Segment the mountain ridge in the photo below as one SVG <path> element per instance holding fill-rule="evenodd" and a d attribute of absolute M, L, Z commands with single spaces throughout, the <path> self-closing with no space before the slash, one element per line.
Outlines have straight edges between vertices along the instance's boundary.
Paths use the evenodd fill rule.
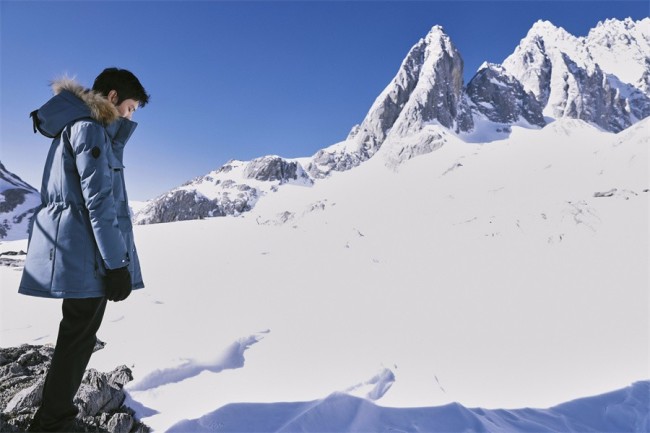
<path fill-rule="evenodd" d="M 352 127 L 347 139 L 317 151 L 312 157 L 295 158 L 263 157 L 251 161 L 236 163 L 259 165 L 261 160 L 275 166 L 296 164 L 304 179 L 303 185 L 312 185 L 336 172 L 353 169 L 371 158 L 383 147 L 387 167 L 395 169 L 406 160 L 435 151 L 447 143 L 450 134 L 469 142 L 487 142 L 508 137 L 514 125 L 538 129 L 559 118 L 566 117 L 584 120 L 606 131 L 619 132 L 650 115 L 650 94 L 647 84 L 650 71 L 650 19 L 635 21 L 629 19 L 600 21 L 585 37 L 577 37 L 546 20 L 538 20 L 502 64 L 483 64 L 466 86 L 462 81 L 464 64 L 460 54 L 442 26 L 436 25 L 408 51 L 395 76 L 375 100 L 361 123 Z M 155 223 L 222 215 L 238 215 L 249 210 L 262 198 L 288 182 L 280 176 L 254 187 L 243 173 L 239 178 L 231 180 L 219 194 L 219 183 L 215 181 L 212 186 L 215 191 L 205 194 L 205 185 L 210 174 L 198 178 L 196 188 L 190 182 L 156 198 L 135 215 L 136 223 Z M 633 66 L 634 74 L 625 74 L 611 52 L 627 47 L 623 55 Z M 239 205 L 229 205 L 234 194 L 226 190 L 236 184 L 239 189 L 236 195 Z M 610 52 L 601 48 L 602 39 L 610 40 Z M 207 198 L 209 206 L 190 206 L 192 201 L 205 204 Z M 184 206 L 185 210 L 167 210 Z M 603 68 L 598 62 L 602 58 Z"/>

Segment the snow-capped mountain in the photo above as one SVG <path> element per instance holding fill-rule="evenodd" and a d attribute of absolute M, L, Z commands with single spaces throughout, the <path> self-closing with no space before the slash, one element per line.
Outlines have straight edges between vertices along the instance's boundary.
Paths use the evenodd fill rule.
<path fill-rule="evenodd" d="M 142 206 L 135 216 L 135 223 L 145 224 L 196 219 L 215 216 L 236 215 L 250 210 L 261 196 L 274 192 L 282 184 L 312 185 L 313 181 L 298 162 L 287 160 L 277 156 L 267 156 L 248 162 L 232 160 L 217 170 L 195 179 Z"/>
<path fill-rule="evenodd" d="M 481 143 L 508 138 L 513 124 L 536 130 L 560 118 L 581 119 L 609 132 L 619 132 L 650 115 L 650 95 L 647 84 L 650 71 L 650 18 L 639 21 L 614 19 L 600 23 L 585 37 L 576 37 L 547 21 L 538 21 L 502 65 L 484 63 L 465 87 L 463 81 L 463 59 L 442 27 L 436 26 L 410 49 L 395 76 L 375 101 L 361 123 L 354 126 L 345 140 L 318 151 L 314 156 L 289 160 L 274 156 L 263 157 L 250 162 L 232 161 L 215 171 L 185 184 L 153 200 L 135 217 L 138 223 L 164 222 L 227 215 L 236 215 L 250 210 L 259 199 L 286 183 L 313 184 L 335 172 L 349 170 L 374 157 L 380 157 L 387 166 L 394 168 L 415 157 L 435 151 L 457 137 L 466 142 Z"/>
<path fill-rule="evenodd" d="M 413 46 L 402 63 L 397 74 L 375 101 L 361 124 L 355 127 L 346 141 L 317 152 L 307 170 L 315 177 L 323 177 L 333 170 L 347 170 L 372 157 L 386 141 L 399 141 L 403 138 L 419 134 L 430 124 L 436 124 L 455 131 L 466 131 L 472 129 L 473 125 L 471 116 L 463 95 L 463 60 L 453 43 L 441 26 L 434 26 L 430 32 Z M 439 138 L 435 131 L 430 134 L 423 134 L 419 141 L 422 147 L 426 147 Z"/>
<path fill-rule="evenodd" d="M 650 72 L 650 30 L 650 18 L 638 22 L 611 20 L 601 23 L 584 38 L 578 38 L 546 21 L 537 21 L 512 54 L 503 63 L 503 68 L 523 84 L 525 90 L 532 92 L 543 107 L 543 114 L 552 119 L 566 117 L 582 119 L 609 131 L 617 132 L 650 115 L 650 94 L 641 79 Z"/>
<path fill-rule="evenodd" d="M 636 22 L 629 18 L 623 20 L 613 19 L 598 23 L 596 27 L 591 30 L 586 38 L 585 43 L 592 58 L 606 73 L 614 75 L 623 82 L 633 85 L 647 95 L 650 94 L 650 61 L 649 57 L 650 47 L 650 17 Z"/>
<path fill-rule="evenodd" d="M 40 194 L 36 189 L 22 180 L 21 178 L 7 170 L 4 165 L 0 162 L 0 239 L 4 240 L 21 239 L 27 237 L 29 225 L 34 213 L 41 203 Z"/>

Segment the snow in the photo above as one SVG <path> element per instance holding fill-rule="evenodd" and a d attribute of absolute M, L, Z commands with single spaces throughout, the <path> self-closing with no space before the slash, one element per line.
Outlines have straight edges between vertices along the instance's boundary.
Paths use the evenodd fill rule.
<path fill-rule="evenodd" d="M 355 398 L 345 394 L 335 393 L 321 400 L 308 402 L 275 404 L 231 404 L 195 420 L 182 421 L 171 428 L 169 432 L 212 432 L 217 430 L 244 432 L 287 432 L 291 431 L 336 432 L 385 431 L 388 425 L 392 431 L 435 432 L 467 431 L 520 432 L 540 433 L 545 432 L 626 431 L 643 432 L 650 428 L 646 410 L 649 404 L 650 382 L 636 382 L 630 387 L 601 396 L 582 399 L 548 409 L 497 410 L 468 409 L 456 403 L 434 408 L 420 408 L 398 409 L 377 406 L 366 400 Z"/>
<path fill-rule="evenodd" d="M 650 17 L 636 22 L 628 18 L 624 20 L 611 19 L 600 23 L 590 31 L 586 39 L 590 54 L 605 72 L 616 76 L 625 83 L 637 85 L 646 70 L 647 54 L 650 50 Z"/>
<path fill-rule="evenodd" d="M 99 336 L 108 346 L 93 355 L 90 366 L 106 371 L 125 363 L 133 369 L 135 381 L 127 386 L 129 402 L 144 422 L 161 431 L 383 431 L 392 428 L 414 431 L 484 430 L 497 431 L 648 431 L 649 326 L 648 319 L 648 118 L 618 134 L 606 133 L 578 119 L 559 119 L 540 130 L 514 127 L 504 140 L 470 144 L 449 133 L 439 149 L 404 161 L 394 170 L 385 165 L 392 151 L 389 146 L 353 170 L 337 172 L 308 188 L 287 185 L 258 203 L 251 212 L 237 216 L 134 227 L 146 286 L 123 303 L 110 303 Z M 1 292 L 0 345 L 54 343 L 60 312 L 60 302 L 17 295 L 20 269 L 0 266 Z M 0 243 L 0 252 L 26 249 L 25 240 Z M 605 395 L 556 406 L 560 402 L 611 392 Z M 594 195 L 615 190 L 610 197 Z"/>

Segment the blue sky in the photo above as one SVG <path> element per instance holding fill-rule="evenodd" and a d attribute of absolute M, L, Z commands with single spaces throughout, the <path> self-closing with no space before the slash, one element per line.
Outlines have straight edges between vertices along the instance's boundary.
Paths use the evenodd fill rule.
<path fill-rule="evenodd" d="M 50 98 L 49 80 L 64 74 L 73 75 L 88 87 L 105 66 L 116 66 L 134 71 L 152 97 L 149 105 L 135 114 L 134 120 L 140 124 L 126 150 L 127 181 L 131 199 L 146 200 L 219 167 L 229 159 L 249 159 L 269 154 L 291 157 L 308 156 L 345 138 L 353 124 L 361 122 L 376 97 L 392 79 L 409 49 L 435 25 L 443 25 L 465 60 L 466 83 L 484 60 L 500 64 L 514 49 L 536 20 L 545 19 L 577 36 L 583 36 L 602 19 L 631 17 L 639 20 L 649 15 L 648 1 L 328 1 L 260 1 L 256 2 L 184 1 L 0 1 L 0 159 L 8 169 L 38 188 L 50 140 L 33 134 L 28 114 Z"/>

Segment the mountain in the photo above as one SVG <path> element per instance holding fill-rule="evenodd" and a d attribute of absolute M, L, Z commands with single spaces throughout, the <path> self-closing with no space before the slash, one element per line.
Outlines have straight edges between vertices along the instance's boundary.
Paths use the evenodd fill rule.
<path fill-rule="evenodd" d="M 650 94 L 650 62 L 648 58 L 650 50 L 650 17 L 637 21 L 628 18 L 623 20 L 612 19 L 599 22 L 595 28 L 591 29 L 585 41 L 588 50 L 594 60 L 606 72 L 617 77 L 623 82 L 631 84 L 646 94 Z"/>
<path fill-rule="evenodd" d="M 473 124 L 463 91 L 463 61 L 458 51 L 441 26 L 434 26 L 427 36 L 413 46 L 402 63 L 396 76 L 376 99 L 362 123 L 356 126 L 346 141 L 317 152 L 307 170 L 316 178 L 324 177 L 333 170 L 339 171 L 349 169 L 372 157 L 385 142 L 394 142 L 415 135 L 424 135 L 417 141 L 423 153 L 429 152 L 436 146 L 431 144 L 439 139 L 436 132 L 421 134 L 428 124 L 434 123 L 455 131 L 466 131 L 471 129 Z"/>
<path fill-rule="evenodd" d="M 289 184 L 310 186 L 313 181 L 298 162 L 287 160 L 277 156 L 265 156 L 249 162 L 232 160 L 217 170 L 186 183 L 153 201 L 140 206 L 140 210 L 135 214 L 135 223 L 145 224 L 196 219 L 215 216 L 236 215 L 251 210 L 260 197 L 275 192 L 280 185 Z"/>
<path fill-rule="evenodd" d="M 41 203 L 40 193 L 33 187 L 22 180 L 21 178 L 7 170 L 0 161 L 0 240 L 7 240 L 27 238 L 29 225 L 34 214 Z"/>
<path fill-rule="evenodd" d="M 629 19 L 624 22 L 609 20 L 592 30 L 586 38 L 578 38 L 546 21 L 537 21 L 512 54 L 503 63 L 503 69 L 520 81 L 526 90 L 531 92 L 543 107 L 543 114 L 552 119 L 567 117 L 581 119 L 597 125 L 605 130 L 617 132 L 650 115 L 650 94 L 644 81 L 650 70 L 650 18 L 635 22 Z"/>
<path fill-rule="evenodd" d="M 361 123 L 354 126 L 345 140 L 320 150 L 310 157 L 290 159 L 273 156 L 262 157 L 250 162 L 232 161 L 217 170 L 189 182 L 151 201 L 135 218 L 139 224 L 195 219 L 213 216 L 236 215 L 250 211 L 257 202 L 286 184 L 293 183 L 309 186 L 337 172 L 354 169 L 378 154 L 387 166 L 396 169 L 406 161 L 439 149 L 457 137 L 466 142 L 482 143 L 506 139 L 515 125 L 535 130 L 561 118 L 581 119 L 609 132 L 620 132 L 650 115 L 650 94 L 648 90 L 648 77 L 650 73 L 650 18 L 639 21 L 611 19 L 600 23 L 585 37 L 576 37 L 547 21 L 537 21 L 502 65 L 484 63 L 465 87 L 463 81 L 463 59 L 454 44 L 441 26 L 435 26 L 411 48 L 391 81 L 376 99 Z M 263 175 L 251 175 L 251 169 Z"/>

